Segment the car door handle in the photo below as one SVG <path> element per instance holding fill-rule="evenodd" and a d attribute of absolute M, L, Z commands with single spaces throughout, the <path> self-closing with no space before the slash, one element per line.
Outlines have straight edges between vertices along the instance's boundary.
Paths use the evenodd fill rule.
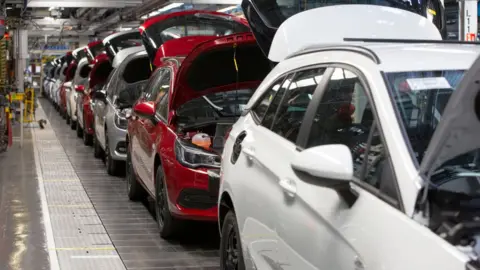
<path fill-rule="evenodd" d="M 249 148 L 242 148 L 242 151 L 246 156 L 249 161 L 253 161 L 255 157 L 255 153 L 253 149 Z"/>
<path fill-rule="evenodd" d="M 295 182 L 293 180 L 287 179 L 281 179 L 279 183 L 280 186 L 286 194 L 290 197 L 295 197 L 297 191 Z"/>

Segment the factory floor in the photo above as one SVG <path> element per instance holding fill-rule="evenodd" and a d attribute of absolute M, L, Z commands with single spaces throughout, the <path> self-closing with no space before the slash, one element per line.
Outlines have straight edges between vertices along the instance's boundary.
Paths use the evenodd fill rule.
<path fill-rule="evenodd" d="M 14 143 L 7 153 L 0 153 L 0 226 L 1 230 L 0 245 L 0 270 L 41 270 L 45 269 L 86 270 L 93 269 L 111 270 L 197 269 L 219 270 L 218 249 L 219 239 L 217 226 L 213 224 L 191 224 L 191 229 L 179 238 L 169 241 L 161 239 L 158 233 L 150 201 L 139 203 L 129 201 L 126 195 L 126 186 L 124 178 L 108 176 L 102 161 L 94 158 L 92 148 L 84 145 L 47 100 L 40 98 L 39 107 L 36 112 L 36 120 L 47 119 L 46 129 L 40 129 L 36 123 L 25 126 L 23 144 L 20 148 L 20 124 L 14 126 Z"/>

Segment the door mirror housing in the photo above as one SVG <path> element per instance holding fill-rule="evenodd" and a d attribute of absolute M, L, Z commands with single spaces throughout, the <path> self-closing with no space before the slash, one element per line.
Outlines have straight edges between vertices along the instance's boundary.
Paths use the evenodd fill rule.
<path fill-rule="evenodd" d="M 149 102 L 142 102 L 135 105 L 133 109 L 134 113 L 142 117 L 151 118 L 155 117 L 155 103 L 151 101 L 147 101 Z"/>
<path fill-rule="evenodd" d="M 353 179 L 353 159 L 350 150 L 347 146 L 339 144 L 333 144 L 329 145 L 325 145 L 308 148 L 297 154 L 291 163 L 293 170 L 297 173 L 301 174 L 300 178 L 312 184 L 334 189 L 346 202 L 351 207 L 356 200 L 357 196 L 351 189 L 350 184 Z"/>
<path fill-rule="evenodd" d="M 84 93 L 85 89 L 84 85 L 76 85 L 75 87 L 75 91 L 79 93 Z"/>

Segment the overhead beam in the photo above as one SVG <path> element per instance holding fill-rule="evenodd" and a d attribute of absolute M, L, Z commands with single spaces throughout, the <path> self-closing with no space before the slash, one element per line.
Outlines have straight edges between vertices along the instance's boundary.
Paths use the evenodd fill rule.
<path fill-rule="evenodd" d="M 93 8 L 120 8 L 137 6 L 142 4 L 143 0 L 105 0 L 101 1 L 97 0 L 30 0 L 28 3 L 28 7 L 32 8 L 39 7 L 47 8 L 50 7 L 59 7 L 80 8 L 84 8 L 88 7 Z"/>
<path fill-rule="evenodd" d="M 78 36 L 92 36 L 94 35 L 94 31 L 89 30 L 85 31 L 86 30 L 78 31 L 62 31 L 62 32 L 58 30 L 44 30 L 46 31 L 40 30 L 29 30 L 28 34 L 30 38 L 31 37 L 42 37 L 47 36 L 52 37 L 56 37 L 63 36 L 61 37 Z"/>
<path fill-rule="evenodd" d="M 223 5 L 239 5 L 241 4 L 241 0 L 193 0 L 187 1 L 177 0 L 169 1 L 169 2 L 173 3 L 175 2 L 193 4 L 201 4 L 216 5 L 214 4 Z"/>

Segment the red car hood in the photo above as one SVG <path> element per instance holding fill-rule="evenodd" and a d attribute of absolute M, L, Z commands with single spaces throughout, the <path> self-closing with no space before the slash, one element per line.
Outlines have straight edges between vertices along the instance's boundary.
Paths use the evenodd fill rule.
<path fill-rule="evenodd" d="M 112 67 L 109 57 L 105 53 L 99 55 L 95 58 L 93 62 L 93 66 L 89 76 L 89 88 L 92 88 L 98 84 L 103 83 L 105 82 L 108 77 L 108 76 L 113 68 Z"/>
<path fill-rule="evenodd" d="M 179 69 L 176 77 L 173 91 L 171 94 L 171 109 L 175 110 L 184 103 L 210 93 L 229 91 L 238 89 L 255 88 L 271 70 L 270 63 L 256 43 L 252 33 L 243 33 L 226 36 L 207 41 L 199 45 L 191 51 L 183 61 Z"/>

